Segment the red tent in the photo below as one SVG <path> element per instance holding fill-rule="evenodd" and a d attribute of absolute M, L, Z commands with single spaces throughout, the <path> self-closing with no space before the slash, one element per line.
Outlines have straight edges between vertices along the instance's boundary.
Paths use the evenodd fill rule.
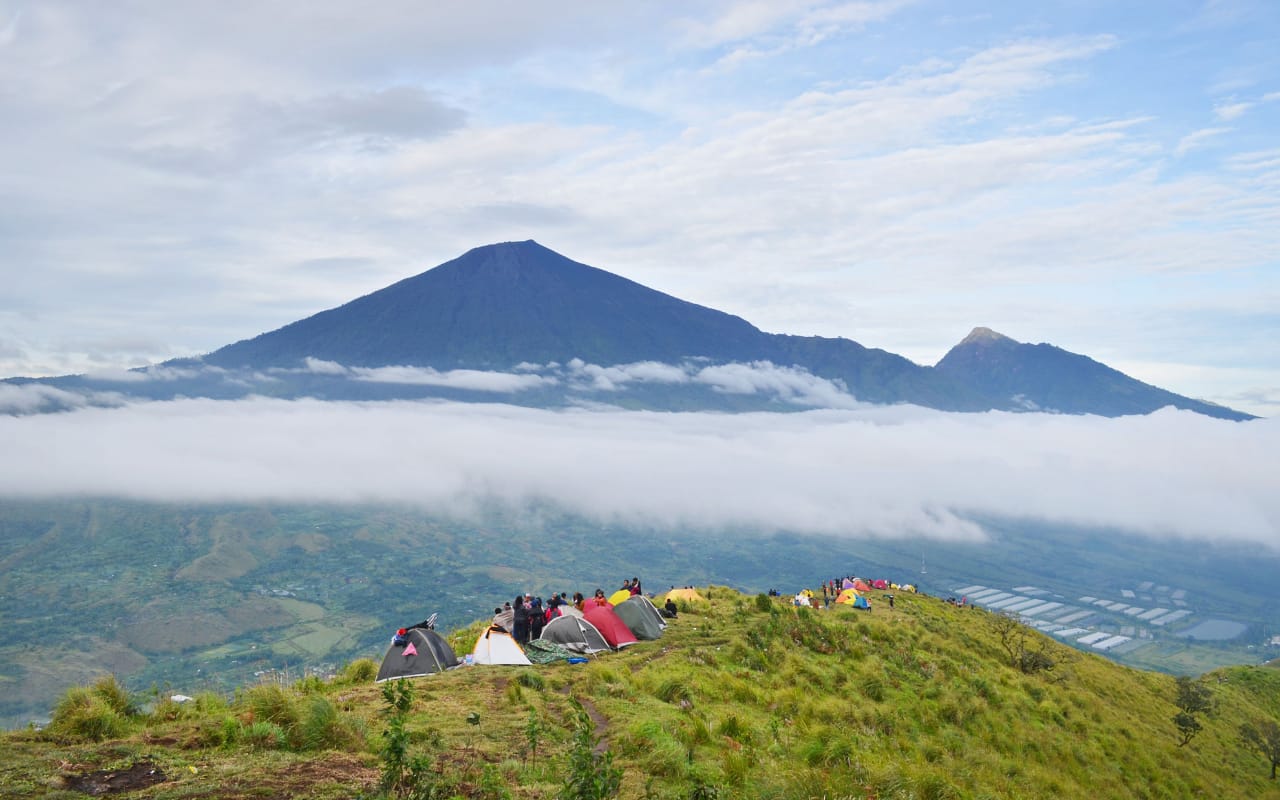
<path fill-rule="evenodd" d="M 854 580 L 853 588 L 859 592 L 866 592 L 870 591 L 871 587 L 867 583 L 861 579 Z"/>
<path fill-rule="evenodd" d="M 616 649 L 620 649 L 626 646 L 637 643 L 637 638 L 611 608 L 587 604 L 584 614 L 584 618 L 593 625 L 610 645 Z"/>
<path fill-rule="evenodd" d="M 876 579 L 871 582 L 873 588 L 880 590 L 884 590 L 888 588 L 888 584 L 886 580 L 882 579 Z"/>

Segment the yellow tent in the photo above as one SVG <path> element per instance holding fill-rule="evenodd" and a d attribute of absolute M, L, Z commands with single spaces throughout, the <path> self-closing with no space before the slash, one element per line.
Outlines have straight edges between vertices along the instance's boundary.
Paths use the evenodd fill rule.
<path fill-rule="evenodd" d="M 683 600 L 693 602 L 702 602 L 704 599 L 696 589 L 690 588 L 676 588 L 670 590 L 666 595 L 664 599 L 670 599 L 676 601 Z"/>
<path fill-rule="evenodd" d="M 800 595 L 807 597 L 811 599 L 815 596 L 813 591 L 809 589 L 804 589 L 799 592 L 799 596 Z"/>
<path fill-rule="evenodd" d="M 615 606 L 616 606 L 627 600 L 632 596 L 629 590 L 625 589 L 620 589 L 614 593 L 608 598 L 610 603 Z"/>
<path fill-rule="evenodd" d="M 857 591 L 851 588 L 842 590 L 835 600 L 836 604 L 843 604 L 852 605 L 859 595 Z"/>

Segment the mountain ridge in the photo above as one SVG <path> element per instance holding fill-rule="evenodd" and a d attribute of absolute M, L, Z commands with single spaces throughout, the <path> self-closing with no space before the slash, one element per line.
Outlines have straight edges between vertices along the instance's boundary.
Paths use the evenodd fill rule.
<path fill-rule="evenodd" d="M 899 355 L 846 339 L 764 332 L 746 319 L 681 299 L 598 268 L 576 262 L 532 240 L 480 246 L 438 266 L 337 306 L 195 358 L 173 359 L 158 366 L 173 371 L 162 381 L 118 381 L 92 376 L 7 380 L 11 384 L 42 384 L 73 392 L 105 391 L 150 399 L 197 396 L 229 399 L 253 394 L 330 399 L 492 399 L 493 394 L 439 380 L 353 379 L 349 371 L 402 367 L 435 370 L 507 371 L 577 361 L 602 367 L 642 363 L 765 364 L 806 372 L 858 402 L 880 404 L 909 403 L 947 411 L 1044 411 L 1111 416 L 1148 413 L 1169 405 L 1220 418 L 1245 421 L 1252 416 L 1145 384 L 1091 359 L 1048 345 L 1028 345 L 978 326 L 934 366 L 921 365 Z M 633 386 L 604 398 L 609 404 L 661 410 L 788 410 L 798 406 L 778 396 L 726 392 L 687 382 Z M 551 379 L 508 399 L 517 404 L 550 407 L 600 401 L 578 385 Z M 311 368 L 316 360 L 327 363 L 328 375 Z"/>

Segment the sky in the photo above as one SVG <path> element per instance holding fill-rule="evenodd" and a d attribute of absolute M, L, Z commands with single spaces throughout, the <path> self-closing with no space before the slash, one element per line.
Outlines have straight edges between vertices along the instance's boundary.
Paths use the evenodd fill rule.
<path fill-rule="evenodd" d="M 694 302 L 737 314 L 769 332 L 846 337 L 932 365 L 976 325 L 1085 354 L 1158 386 L 1268 417 L 1280 411 L 1280 47 L 1280 7 L 1270 0 L 969 2 L 921 0 L 587 3 L 327 2 L 0 2 L 0 376 L 109 371 L 207 352 L 345 302 L 489 243 L 532 238 L 567 256 Z"/>

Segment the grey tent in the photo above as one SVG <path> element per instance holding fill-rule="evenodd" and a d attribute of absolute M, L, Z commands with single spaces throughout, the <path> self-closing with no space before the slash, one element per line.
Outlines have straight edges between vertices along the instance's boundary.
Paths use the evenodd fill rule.
<path fill-rule="evenodd" d="M 410 628 L 405 635 L 406 643 L 401 646 L 393 643 L 388 647 L 375 682 L 381 682 L 402 678 L 418 677 L 442 671 L 458 664 L 456 655 L 448 643 L 433 630 L 421 628 Z"/>
<path fill-rule="evenodd" d="M 659 638 L 663 632 L 665 625 L 651 603 L 641 595 L 636 595 L 614 607 L 613 611 L 633 633 L 638 640 L 651 640 Z"/>
<path fill-rule="evenodd" d="M 582 617 L 566 615 L 551 620 L 544 626 L 540 638 L 560 645 L 573 652 L 589 654 L 608 651 L 612 649 L 596 627 Z"/>

